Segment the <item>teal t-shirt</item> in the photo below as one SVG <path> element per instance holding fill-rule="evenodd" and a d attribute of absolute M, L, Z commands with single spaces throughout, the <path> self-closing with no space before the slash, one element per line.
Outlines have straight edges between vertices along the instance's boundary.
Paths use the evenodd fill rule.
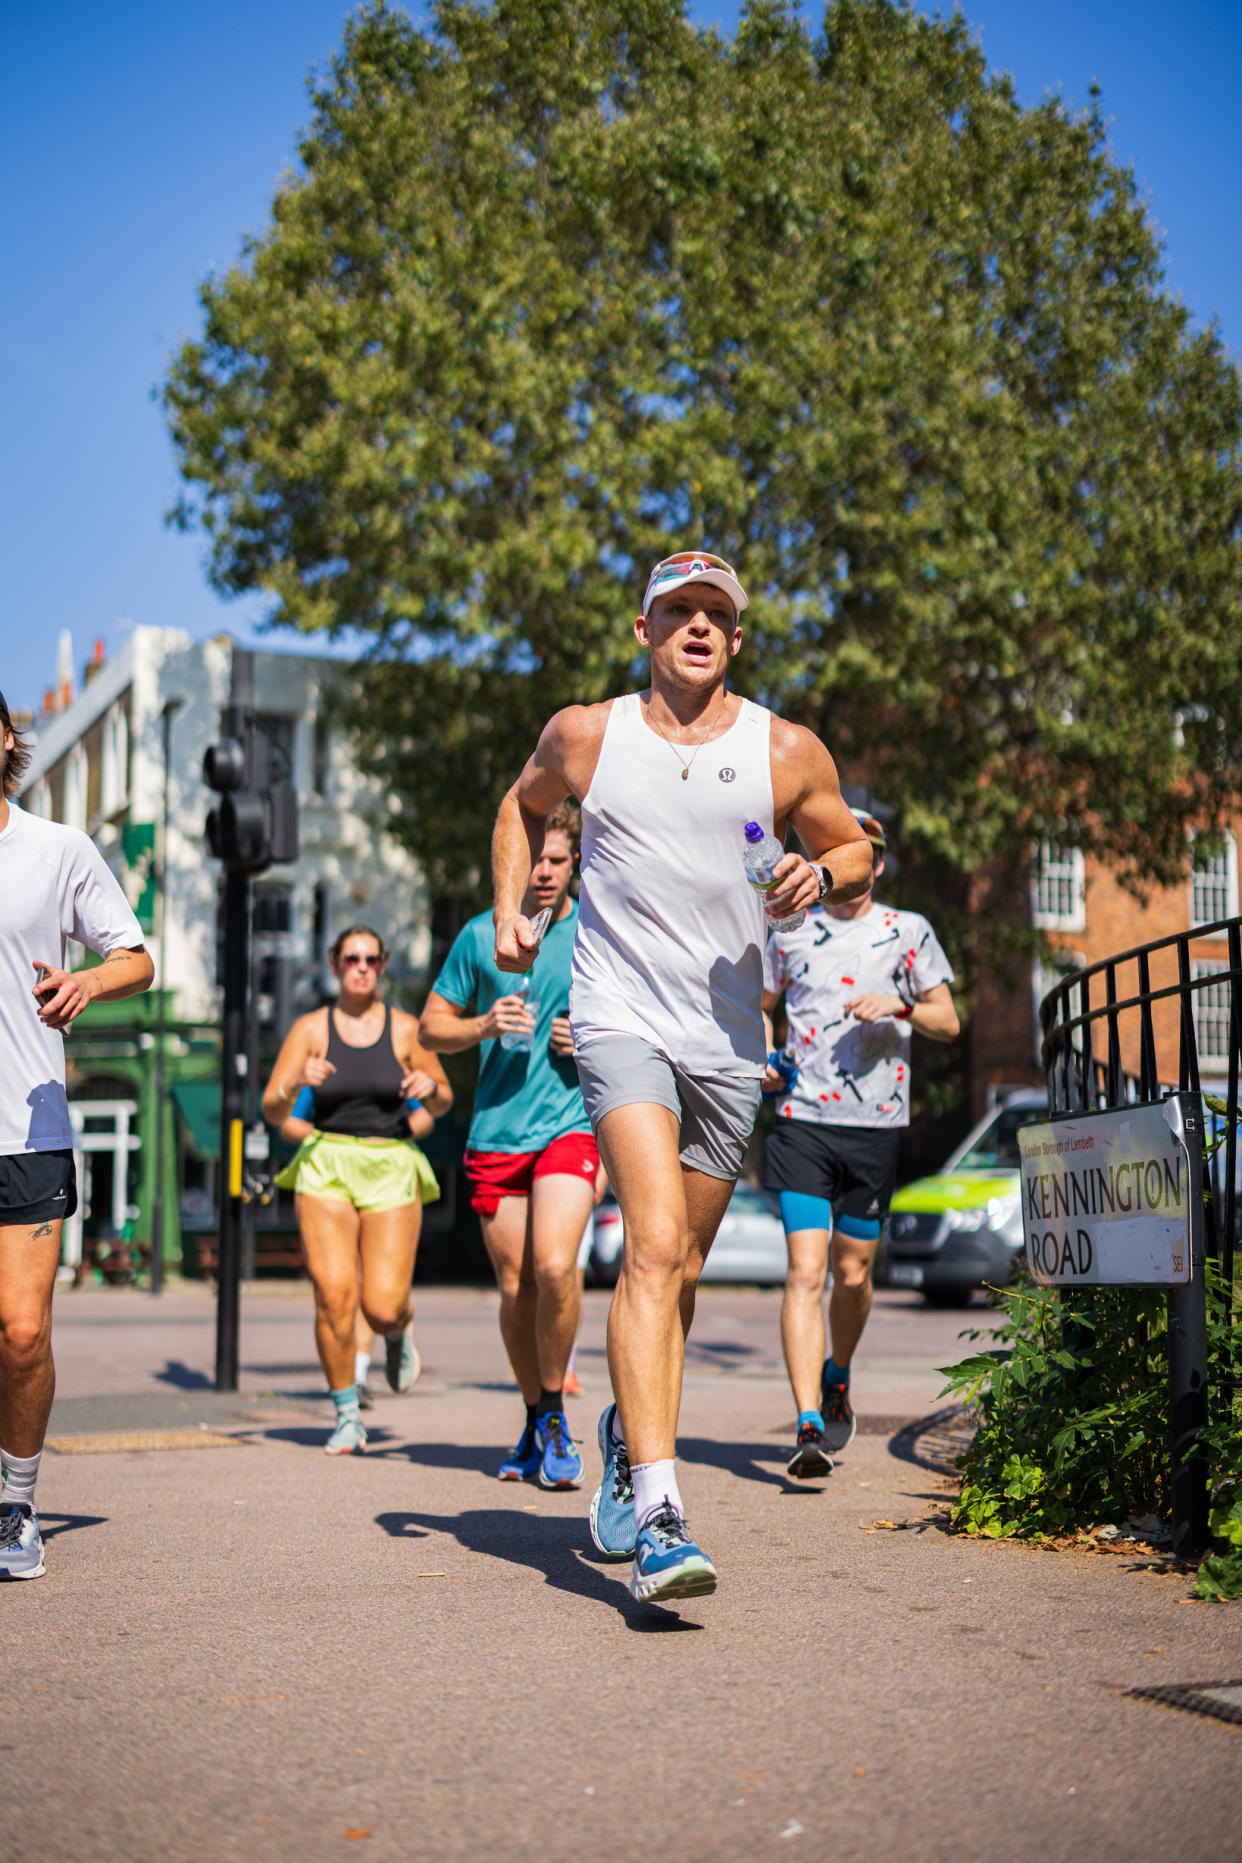
<path fill-rule="evenodd" d="M 480 1068 L 468 1144 L 472 1150 L 511 1153 L 540 1152 L 559 1136 L 590 1129 L 574 1059 L 549 1053 L 552 1019 L 568 1012 L 572 955 L 579 910 L 574 902 L 568 915 L 548 928 L 530 975 L 532 994 L 538 1004 L 534 1044 L 530 1052 L 504 1050 L 497 1039 L 484 1041 L 480 1047 Z M 433 989 L 449 1002 L 483 1016 L 501 996 L 513 994 L 521 979 L 499 970 L 494 961 L 494 927 L 491 913 L 482 913 L 467 923 L 456 939 Z"/>

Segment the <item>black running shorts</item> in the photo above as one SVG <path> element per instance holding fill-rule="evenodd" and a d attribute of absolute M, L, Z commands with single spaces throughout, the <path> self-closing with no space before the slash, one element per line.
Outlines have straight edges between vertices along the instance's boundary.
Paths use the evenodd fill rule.
<path fill-rule="evenodd" d="M 77 1208 L 76 1180 L 72 1150 L 40 1151 L 0 1156 L 0 1225 L 15 1226 L 38 1225 L 74 1214 Z"/>
<path fill-rule="evenodd" d="M 766 1143 L 764 1188 L 776 1193 L 786 1191 L 823 1199 L 831 1204 L 835 1216 L 882 1222 L 887 1213 L 896 1178 L 902 1128 L 880 1128 L 835 1124 L 819 1124 L 790 1118 L 778 1120 Z"/>

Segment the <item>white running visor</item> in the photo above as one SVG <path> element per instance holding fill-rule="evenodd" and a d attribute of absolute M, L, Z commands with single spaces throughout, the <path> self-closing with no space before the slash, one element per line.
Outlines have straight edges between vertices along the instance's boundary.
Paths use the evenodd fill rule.
<path fill-rule="evenodd" d="M 733 567 L 720 557 L 702 552 L 682 552 L 661 561 L 652 569 L 643 600 L 642 613 L 645 618 L 654 599 L 690 582 L 706 582 L 728 594 L 737 615 L 748 607 L 748 599 Z"/>

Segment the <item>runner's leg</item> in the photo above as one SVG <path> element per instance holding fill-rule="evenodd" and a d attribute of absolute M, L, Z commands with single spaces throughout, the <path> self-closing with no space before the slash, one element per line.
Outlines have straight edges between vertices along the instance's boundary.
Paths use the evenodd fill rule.
<path fill-rule="evenodd" d="M 0 1225 L 0 1446 L 10 1454 L 23 1459 L 37 1455 L 42 1447 L 56 1383 L 51 1343 L 52 1297 L 61 1245 L 62 1221 L 58 1218 L 35 1224 Z"/>
<path fill-rule="evenodd" d="M 581 1316 L 581 1278 L 577 1269 L 577 1254 L 593 1198 L 593 1182 L 559 1172 L 535 1177 L 530 1202 L 534 1282 L 536 1287 L 535 1342 L 541 1389 L 560 1393 Z"/>
<path fill-rule="evenodd" d="M 828 1305 L 828 1320 L 833 1360 L 842 1371 L 849 1366 L 866 1324 L 872 1305 L 872 1267 L 879 1239 L 863 1239 L 843 1233 L 839 1226 L 833 1232 L 831 1245 L 832 1285 Z"/>
<path fill-rule="evenodd" d="M 786 1367 L 799 1412 L 813 1411 L 818 1408 L 821 1371 L 825 1356 L 825 1335 L 822 1300 L 827 1276 L 830 1241 L 829 1230 L 816 1228 L 797 1230 L 786 1235 L 789 1263 L 781 1311 L 781 1337 Z"/>
<path fill-rule="evenodd" d="M 525 1196 L 501 1196 L 494 1214 L 481 1216 L 482 1235 L 495 1273 L 500 1294 L 500 1331 L 512 1369 L 526 1404 L 533 1409 L 538 1403 L 541 1385 L 536 1330 L 537 1295 L 530 1228 L 530 1199 Z"/>
<path fill-rule="evenodd" d="M 422 1220 L 422 1202 L 416 1198 L 411 1202 L 380 1211 L 367 1211 L 361 1214 L 361 1305 L 365 1319 L 374 1332 L 387 1336 L 402 1333 L 413 1318 L 411 1287 Z"/>
<path fill-rule="evenodd" d="M 337 1391 L 354 1385 L 355 1321 L 359 1298 L 359 1214 L 347 1200 L 299 1193 L 296 1199 L 298 1219 L 315 1299 L 315 1335 L 318 1354 L 330 1390 Z"/>
<path fill-rule="evenodd" d="M 596 1136 L 625 1225 L 625 1239 L 622 1264 L 608 1319 L 608 1359 L 614 1393 L 631 1466 L 673 1458 L 684 1360 L 684 1337 L 681 1304 L 690 1243 L 685 1180 L 679 1158 L 680 1124 L 675 1114 L 659 1103 L 643 1102 L 616 1107 L 600 1120 Z"/>

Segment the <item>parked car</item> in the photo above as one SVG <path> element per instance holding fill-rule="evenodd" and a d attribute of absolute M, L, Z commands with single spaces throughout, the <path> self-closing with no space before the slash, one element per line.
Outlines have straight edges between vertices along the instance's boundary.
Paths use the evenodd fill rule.
<path fill-rule="evenodd" d="M 886 1285 L 918 1290 L 930 1305 L 944 1307 L 966 1305 L 977 1287 L 1007 1284 L 1022 1258 L 1024 1245 L 1019 1180 L 1018 1132 L 1022 1126 L 1047 1117 L 1047 1095 L 1037 1090 L 1012 1091 L 976 1126 L 938 1172 L 902 1187 L 893 1195 L 887 1235 Z"/>
<path fill-rule="evenodd" d="M 784 1284 L 787 1256 L 784 1233 L 775 1198 L 745 1182 L 737 1184 L 705 1265 L 703 1281 L 731 1283 Z M 607 1285 L 615 1284 L 620 1270 L 624 1229 L 622 1215 L 612 1193 L 608 1191 L 595 1212 L 590 1267 L 594 1281 Z"/>

